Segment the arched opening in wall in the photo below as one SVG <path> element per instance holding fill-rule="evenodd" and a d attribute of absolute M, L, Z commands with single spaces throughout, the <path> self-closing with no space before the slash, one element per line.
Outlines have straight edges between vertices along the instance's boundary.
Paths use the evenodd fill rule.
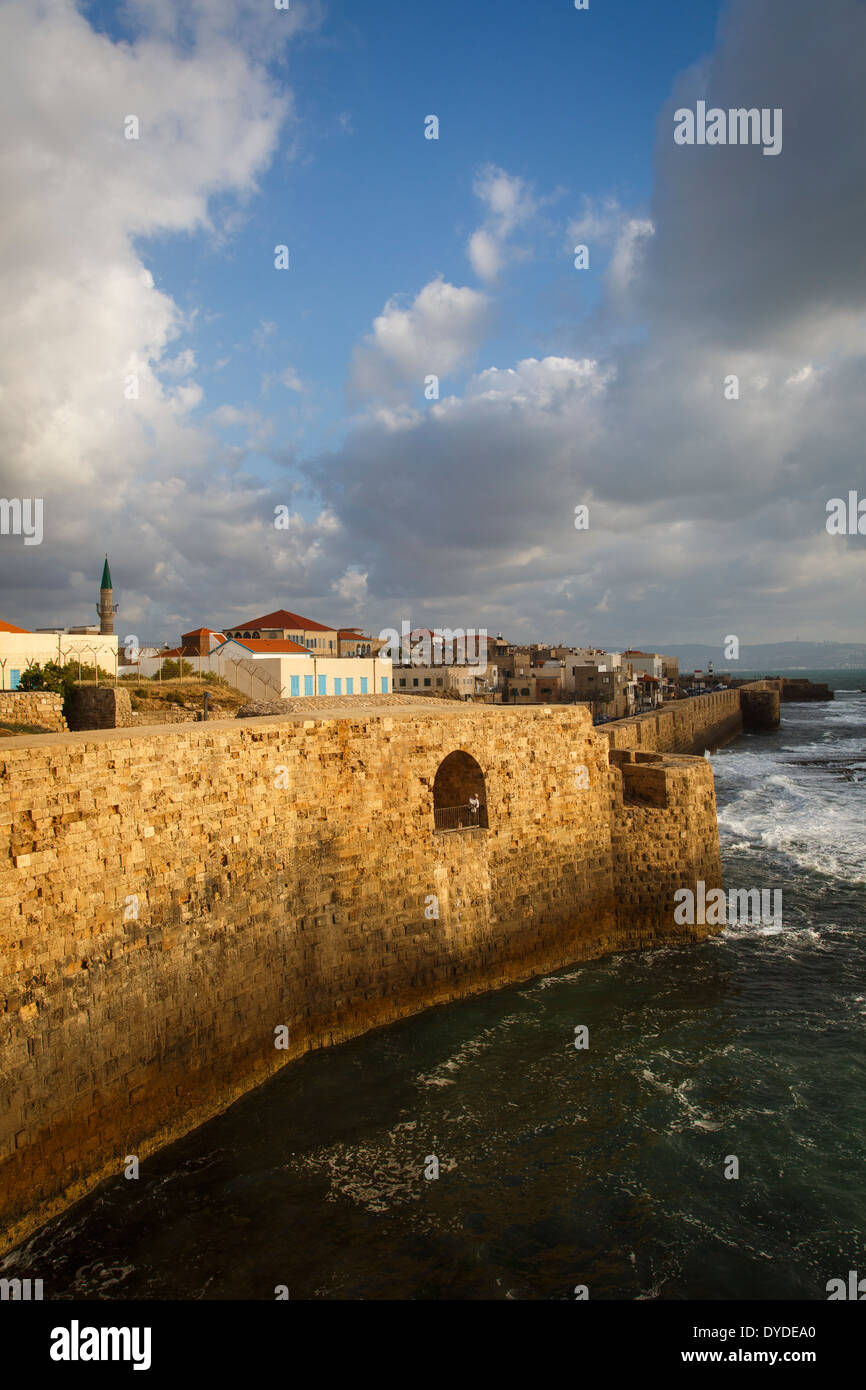
<path fill-rule="evenodd" d="M 489 828 L 484 774 L 479 764 L 470 754 L 460 750 L 451 753 L 443 760 L 437 771 L 433 788 L 434 812 L 434 832 L 440 832 L 482 828 Z"/>

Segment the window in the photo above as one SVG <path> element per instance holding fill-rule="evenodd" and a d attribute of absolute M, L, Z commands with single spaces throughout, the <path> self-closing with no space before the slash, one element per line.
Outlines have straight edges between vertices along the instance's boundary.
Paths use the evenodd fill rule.
<path fill-rule="evenodd" d="M 388 693 L 388 678 L 381 678 L 381 693 Z"/>
<path fill-rule="evenodd" d="M 443 684 L 443 678 L 441 677 L 437 677 L 436 682 L 437 687 L 441 687 Z"/>
<path fill-rule="evenodd" d="M 346 678 L 346 691 L 347 695 L 352 695 L 354 692 L 354 678 Z"/>
<path fill-rule="evenodd" d="M 300 678 L 296 675 L 292 675 L 290 678 L 290 692 L 293 697 L 300 695 Z"/>
<path fill-rule="evenodd" d="M 431 679 L 429 678 L 424 678 L 424 686 L 426 687 L 430 687 L 431 685 Z"/>
<path fill-rule="evenodd" d="M 304 675 L 304 692 L 305 696 L 312 696 L 314 692 L 314 684 L 312 675 Z"/>
<path fill-rule="evenodd" d="M 364 694 L 368 693 L 368 678 L 362 677 L 360 680 L 361 689 L 361 693 Z"/>
<path fill-rule="evenodd" d="M 414 678 L 413 681 L 413 687 L 418 687 L 419 683 L 419 682 L 418 678 Z"/>
<path fill-rule="evenodd" d="M 342 695 L 342 678 L 334 677 L 334 695 Z"/>
<path fill-rule="evenodd" d="M 317 693 L 320 695 L 326 695 L 327 691 L 326 686 L 327 678 L 323 675 L 318 675 L 318 689 Z"/>

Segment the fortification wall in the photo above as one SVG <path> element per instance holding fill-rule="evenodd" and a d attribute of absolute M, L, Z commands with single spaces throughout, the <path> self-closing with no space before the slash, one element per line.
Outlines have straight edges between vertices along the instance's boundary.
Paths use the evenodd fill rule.
<path fill-rule="evenodd" d="M 829 701 L 835 698 L 834 692 L 827 683 L 814 683 L 810 680 L 805 678 L 780 678 L 782 703 L 796 702 Z"/>
<path fill-rule="evenodd" d="M 11 723 L 25 724 L 56 732 L 67 730 L 67 725 L 63 713 L 61 695 L 47 691 L 17 692 L 0 691 L 0 720 Z"/>
<path fill-rule="evenodd" d="M 684 754 L 701 754 L 728 741 L 743 731 L 740 690 L 725 690 L 687 699 L 673 701 L 657 710 L 624 719 L 602 727 L 611 748 Z"/>
<path fill-rule="evenodd" d="M 628 750 L 610 751 L 610 781 L 613 872 L 618 894 L 618 933 L 621 946 L 643 947 L 670 936 L 675 891 L 699 881 L 720 888 L 722 881 L 713 773 L 711 764 L 706 759 Z M 707 928 L 695 926 L 695 936 L 707 935 Z"/>
<path fill-rule="evenodd" d="M 0 857 L 0 1193 L 0 1248 L 7 1246 L 111 1173 L 189 1130 L 293 1057 L 434 1004 L 604 953 L 705 932 L 673 925 L 672 892 L 698 876 L 718 887 L 718 844 L 710 765 L 703 760 L 623 757 L 609 767 L 607 743 L 582 707 L 521 708 L 413 703 L 411 707 L 316 718 L 300 715 L 9 739 L 0 748 L 0 823 L 7 847 Z M 433 783 L 442 758 L 460 748 L 476 758 L 484 773 L 489 829 L 433 834 Z M 275 1049 L 275 1028 L 288 1026 L 288 1049 Z"/>

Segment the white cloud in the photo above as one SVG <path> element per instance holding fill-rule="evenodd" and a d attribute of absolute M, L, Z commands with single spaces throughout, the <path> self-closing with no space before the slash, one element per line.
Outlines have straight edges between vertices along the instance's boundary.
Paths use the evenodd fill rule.
<path fill-rule="evenodd" d="M 197 363 L 196 354 L 192 349 L 186 348 L 173 359 L 167 359 L 160 363 L 160 370 L 162 374 L 177 377 L 185 376 L 195 370 Z"/>
<path fill-rule="evenodd" d="M 348 570 L 330 586 L 340 600 L 349 605 L 356 610 L 360 610 L 367 596 L 367 574 Z"/>
<path fill-rule="evenodd" d="M 654 235 L 654 225 L 649 219 L 629 218 L 623 224 L 616 240 L 613 253 L 606 272 L 606 285 L 612 304 L 621 310 L 625 305 L 639 268 L 647 243 Z"/>
<path fill-rule="evenodd" d="M 616 199 L 609 197 L 602 199 L 593 198 L 583 195 L 581 214 L 569 223 L 567 233 L 569 245 L 579 244 L 608 243 L 618 234 L 626 215 Z"/>
<path fill-rule="evenodd" d="M 474 185 L 474 192 L 483 204 L 485 212 L 484 222 L 470 237 L 467 247 L 467 253 L 475 273 L 484 280 L 491 281 L 497 278 L 507 260 L 521 254 L 507 244 L 512 233 L 515 229 L 531 220 L 537 211 L 538 204 L 525 181 L 490 163 L 479 172 Z"/>
<path fill-rule="evenodd" d="M 163 586 L 212 569 L 215 555 L 240 577 L 249 563 L 244 553 L 261 554 L 262 487 L 237 472 L 206 431 L 190 423 L 190 411 L 203 400 L 193 352 L 177 342 L 191 320 L 155 283 L 138 250 L 142 238 L 176 232 L 219 236 L 209 207 L 217 194 L 221 211 L 252 195 L 275 150 L 291 99 L 250 56 L 242 40 L 227 44 L 217 20 L 231 21 L 228 5 L 186 10 L 203 28 L 187 33 L 182 52 L 154 33 L 119 44 L 93 31 L 71 0 L 8 0 L 0 9 L 0 75 L 7 104 L 0 168 L 6 211 L 0 229 L 0 292 L 6 320 L 0 351 L 0 454 L 4 494 L 45 498 L 45 538 L 38 564 L 25 573 L 8 546 L 0 553 L 0 584 L 15 589 L 30 621 L 73 620 L 91 607 L 91 571 L 103 550 L 125 545 L 121 598 L 129 621 L 145 620 L 154 602 L 165 608 Z M 139 140 L 124 139 L 125 117 L 139 116 Z M 162 479 L 181 477 L 183 490 L 152 491 Z M 168 15 L 184 7 L 150 7 Z M 297 557 L 296 577 L 309 568 Z"/>
<path fill-rule="evenodd" d="M 48 490 L 111 477 L 117 488 L 161 446 L 196 449 L 195 439 L 178 437 L 185 411 L 196 402 L 188 387 L 170 391 L 156 375 L 164 361 L 170 376 L 193 370 L 194 358 L 188 350 L 168 359 L 167 348 L 184 326 L 174 301 L 155 287 L 137 252 L 134 238 L 158 232 L 209 227 L 208 198 L 215 191 L 248 193 L 274 149 L 286 102 L 239 51 L 183 59 L 161 44 L 115 45 L 95 34 L 67 0 L 46 7 L 10 0 L 0 12 L 3 84 L 8 103 L 0 167 L 9 216 L 3 223 L 0 278 L 7 323 L 0 360 L 8 404 L 0 413 L 0 440 L 16 468 Z M 140 113 L 140 140 L 124 139 L 124 117 Z M 138 398 L 127 395 L 126 377 L 136 375 Z"/>
<path fill-rule="evenodd" d="M 480 228 L 474 232 L 469 241 L 467 250 L 472 268 L 479 277 L 485 280 L 492 280 L 498 277 L 504 263 L 504 258 L 499 241 L 486 229 Z"/>
<path fill-rule="evenodd" d="M 278 379 L 283 386 L 292 391 L 300 393 L 304 393 L 306 389 L 298 373 L 295 368 L 289 366 L 280 374 Z"/>
<path fill-rule="evenodd" d="M 217 425 L 227 427 L 250 424 L 257 418 L 254 413 L 248 410 L 242 410 L 229 404 L 223 404 L 213 411 L 210 418 Z"/>
<path fill-rule="evenodd" d="M 440 277 L 426 284 L 410 305 L 405 306 L 396 298 L 388 301 L 382 314 L 375 319 L 372 331 L 354 351 L 349 387 L 358 397 L 398 399 L 405 395 L 405 387 L 421 389 L 429 374 L 444 378 L 473 362 L 487 325 L 488 303 L 486 296 L 470 288 L 454 286 Z"/>

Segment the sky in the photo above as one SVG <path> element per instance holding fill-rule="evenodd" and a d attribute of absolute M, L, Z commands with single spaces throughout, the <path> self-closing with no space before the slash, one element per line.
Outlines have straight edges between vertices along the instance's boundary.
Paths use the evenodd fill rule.
<path fill-rule="evenodd" d="M 235 624 L 282 607 L 333 626 L 486 628 L 515 640 L 622 645 L 864 639 L 864 535 L 827 532 L 828 501 L 866 495 L 866 2 L 858 0 L 594 0 L 578 11 L 571 0 L 442 0 L 438 3 L 275 0 L 0 0 L 3 213 L 0 217 L 0 497 L 42 500 L 42 538 L 0 533 L 0 618 L 28 628 L 93 622 L 104 553 L 109 552 L 119 635 L 174 643 L 182 631 Z M 782 146 L 677 144 L 675 112 L 698 106 L 782 111 Z"/>

